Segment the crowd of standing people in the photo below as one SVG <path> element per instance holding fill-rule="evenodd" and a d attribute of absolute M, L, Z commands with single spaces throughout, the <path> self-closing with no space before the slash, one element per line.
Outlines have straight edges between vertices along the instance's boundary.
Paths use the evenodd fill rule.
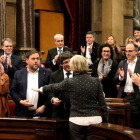
<path fill-rule="evenodd" d="M 21 58 L 13 54 L 13 41 L 9 38 L 2 39 L 2 44 L 3 54 L 0 55 L 0 117 L 9 116 L 9 111 L 7 97 L 10 94 L 15 104 L 15 116 L 22 117 L 32 117 L 37 116 L 58 119 L 69 119 L 69 123 L 71 138 L 73 140 L 79 140 L 84 138 L 91 139 L 91 131 L 89 125 L 104 122 L 108 122 L 108 111 L 105 98 L 127 98 L 127 99 L 131 106 L 131 122 L 135 128 L 140 129 L 140 74 L 140 59 L 139 61 L 140 53 L 140 27 L 134 27 L 134 38 L 132 35 L 126 39 L 126 45 L 125 52 L 122 51 L 120 46 L 117 46 L 116 40 L 113 35 L 109 35 L 105 41 L 105 43 L 101 45 L 95 42 L 95 34 L 91 31 L 86 32 L 86 42 L 80 45 L 77 55 L 73 55 L 72 49 L 64 46 L 64 36 L 60 34 L 56 34 L 54 37 L 56 47 L 49 50 L 46 60 L 45 65 L 46 68 L 40 67 L 40 55 L 38 51 L 34 50 L 28 52 L 26 56 L 26 62 L 27 66 L 23 69 L 23 63 Z M 91 70 L 91 76 L 87 75 L 90 68 Z M 120 86 L 118 91 L 116 86 L 118 83 Z M 99 111 L 99 106 L 101 109 L 101 114 Z M 50 68 L 51 70 L 45 69 Z"/>

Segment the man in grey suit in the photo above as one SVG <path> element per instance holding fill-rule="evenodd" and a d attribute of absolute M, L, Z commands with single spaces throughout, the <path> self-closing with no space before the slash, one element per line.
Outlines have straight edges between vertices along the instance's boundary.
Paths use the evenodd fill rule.
<path fill-rule="evenodd" d="M 131 77 L 133 73 L 140 73 L 140 61 L 137 57 L 138 47 L 136 44 L 130 43 L 126 46 L 126 54 L 127 60 L 121 61 L 118 68 L 118 72 L 116 73 L 115 78 L 116 83 L 120 83 L 121 82 L 117 98 L 127 98 L 128 102 L 130 102 L 131 108 L 131 123 L 133 124 L 134 128 L 140 129 L 140 100 L 139 87 L 135 85 L 132 81 Z"/>
<path fill-rule="evenodd" d="M 69 51 L 72 53 L 73 53 L 71 48 L 65 47 L 64 46 L 64 39 L 63 35 L 59 34 L 56 34 L 54 37 L 55 42 L 56 46 L 56 48 L 53 48 L 49 50 L 48 51 L 47 60 L 46 58 L 45 67 L 47 68 L 51 68 L 52 72 L 53 71 L 59 70 L 60 66 L 59 67 L 58 60 L 57 62 L 59 56 L 62 52 Z"/>
<path fill-rule="evenodd" d="M 51 101 L 53 105 L 52 118 L 59 119 L 57 118 L 62 119 L 69 119 L 70 109 L 70 99 L 68 94 L 64 94 L 64 93 L 62 94 L 61 92 L 57 94 L 53 93 L 49 93 L 49 98 Z M 69 78 L 72 78 L 73 76 L 73 71 L 71 71 L 69 64 L 70 60 L 72 57 L 73 56 L 71 52 L 67 51 L 66 51 L 62 53 L 61 53 L 59 57 L 60 64 L 62 67 L 62 68 L 52 73 L 51 72 L 50 80 L 50 84 L 54 83 L 58 83 L 63 81 L 64 79 L 68 78 L 67 73 L 69 73 Z M 61 99 L 61 103 L 60 101 Z"/>

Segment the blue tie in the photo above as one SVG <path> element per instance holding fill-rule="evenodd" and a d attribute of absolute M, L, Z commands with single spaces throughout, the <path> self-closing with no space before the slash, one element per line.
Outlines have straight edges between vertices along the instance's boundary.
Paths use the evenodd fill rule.
<path fill-rule="evenodd" d="M 4 63 L 4 69 L 5 73 L 8 73 L 7 63 L 7 59 L 8 57 L 7 55 Z"/>

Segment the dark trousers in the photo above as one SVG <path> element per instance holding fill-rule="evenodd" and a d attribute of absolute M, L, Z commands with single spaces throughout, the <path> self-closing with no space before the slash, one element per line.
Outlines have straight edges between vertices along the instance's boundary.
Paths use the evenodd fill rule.
<path fill-rule="evenodd" d="M 84 139 L 88 140 L 92 140 L 92 135 L 90 126 L 83 126 L 75 124 L 71 122 L 69 122 L 70 135 L 71 139 L 72 140 L 86 140 Z"/>

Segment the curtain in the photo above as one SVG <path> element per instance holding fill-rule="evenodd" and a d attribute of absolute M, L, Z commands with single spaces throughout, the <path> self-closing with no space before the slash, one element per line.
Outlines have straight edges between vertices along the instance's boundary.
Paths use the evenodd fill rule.
<path fill-rule="evenodd" d="M 76 20 L 77 16 L 77 0 L 64 0 L 67 10 L 70 15 L 71 20 L 70 27 L 69 41 L 68 46 L 69 46 L 74 50 L 76 50 L 76 46 L 77 34 L 76 26 L 76 22 L 77 18 Z"/>

